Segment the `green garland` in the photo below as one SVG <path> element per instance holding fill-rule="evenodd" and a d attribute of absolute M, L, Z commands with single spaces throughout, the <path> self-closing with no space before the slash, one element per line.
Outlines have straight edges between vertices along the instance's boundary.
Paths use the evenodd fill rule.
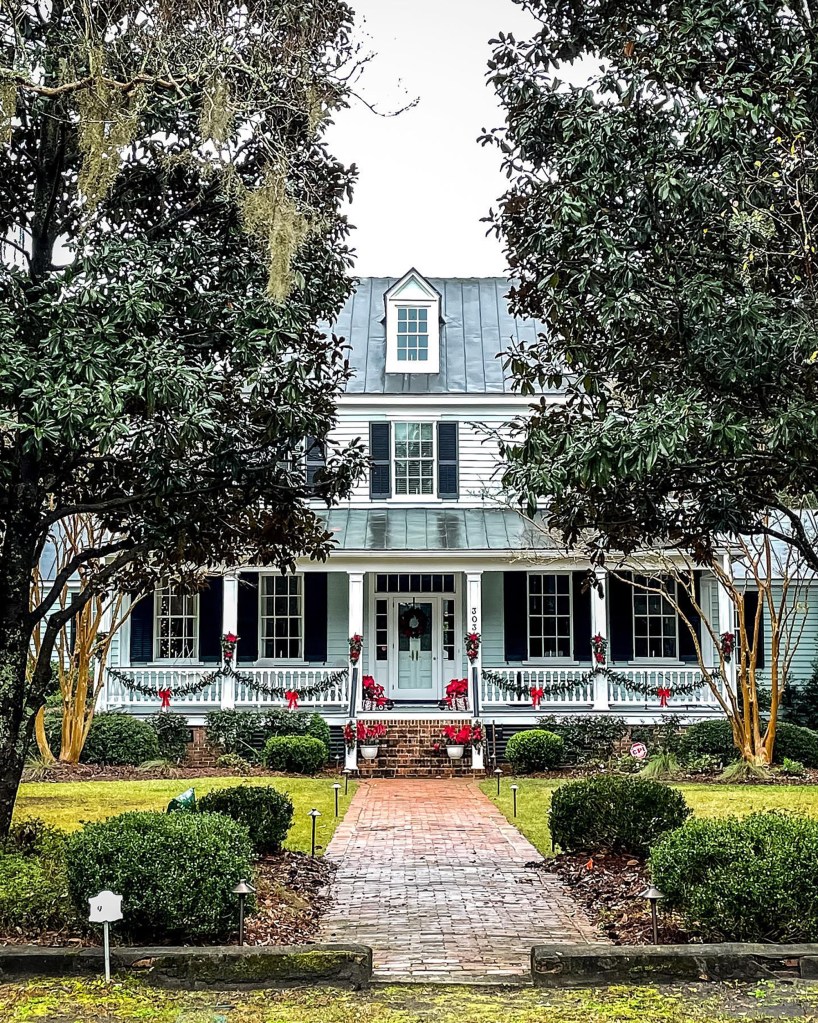
<path fill-rule="evenodd" d="M 137 682 L 133 677 L 111 667 L 107 668 L 109 676 L 120 682 L 131 691 L 147 696 L 158 696 L 161 689 L 168 688 L 172 696 L 177 698 L 197 693 L 217 682 L 219 678 L 233 677 L 237 682 L 247 685 L 255 692 L 274 697 L 286 698 L 287 693 L 295 692 L 299 700 L 322 695 L 339 684 L 347 677 L 348 669 L 342 668 L 328 676 L 320 682 L 301 688 L 268 685 L 249 673 L 236 672 L 229 664 L 218 669 L 208 672 L 195 681 L 171 687 L 165 687 Z"/>
<path fill-rule="evenodd" d="M 488 669 L 482 669 L 482 677 L 485 682 L 498 688 L 504 692 L 531 699 L 532 691 L 536 688 L 540 701 L 550 696 L 561 695 L 575 691 L 594 682 L 596 676 L 601 675 L 605 676 L 609 682 L 621 686 L 631 693 L 637 693 L 645 697 L 660 697 L 659 688 L 668 689 L 667 698 L 689 695 L 700 690 L 707 685 L 707 679 L 703 677 L 701 681 L 660 687 L 641 681 L 610 668 L 595 667 L 574 679 L 561 682 L 530 685 L 508 680 L 502 675 Z M 713 673 L 714 679 L 718 673 Z"/>

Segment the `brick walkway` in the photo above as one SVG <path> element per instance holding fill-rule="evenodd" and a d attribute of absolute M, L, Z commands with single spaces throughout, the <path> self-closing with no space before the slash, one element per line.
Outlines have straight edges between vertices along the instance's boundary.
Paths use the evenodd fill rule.
<path fill-rule="evenodd" d="M 328 848 L 327 856 L 339 864 L 333 888 L 334 902 L 323 922 L 320 940 L 359 942 L 373 947 L 376 980 L 506 981 L 527 976 L 531 945 L 546 941 L 599 941 L 586 917 L 555 876 L 525 865 L 542 859 L 532 845 L 510 824 L 471 780 L 372 780 L 361 785 Z"/>

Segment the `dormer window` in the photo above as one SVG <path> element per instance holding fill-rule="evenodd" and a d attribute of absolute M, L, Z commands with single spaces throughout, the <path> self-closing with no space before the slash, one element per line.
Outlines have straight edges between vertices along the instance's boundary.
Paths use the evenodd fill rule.
<path fill-rule="evenodd" d="M 439 372 L 440 356 L 439 352 L 440 332 L 440 294 L 416 270 L 411 270 L 385 294 L 386 311 L 386 373 L 413 373 L 435 374 Z"/>

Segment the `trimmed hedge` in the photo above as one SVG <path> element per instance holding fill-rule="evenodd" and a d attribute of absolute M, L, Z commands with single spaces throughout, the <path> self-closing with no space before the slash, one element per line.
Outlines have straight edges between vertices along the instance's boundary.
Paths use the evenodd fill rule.
<path fill-rule="evenodd" d="M 191 730 L 184 715 L 172 712 L 165 712 L 155 714 L 148 718 L 148 723 L 153 729 L 156 734 L 161 758 L 180 764 L 186 757 L 188 744 L 191 740 Z"/>
<path fill-rule="evenodd" d="M 505 754 L 515 773 L 526 773 L 548 770 L 565 761 L 565 745 L 561 736 L 543 729 L 532 729 L 514 734 L 508 741 Z"/>
<path fill-rule="evenodd" d="M 272 770 L 299 774 L 314 775 L 326 764 L 328 757 L 328 748 L 322 741 L 311 736 L 273 736 L 266 743 L 263 754 L 263 762 L 266 767 Z"/>
<path fill-rule="evenodd" d="M 241 878 L 250 879 L 252 849 L 247 827 L 221 814 L 143 812 L 131 812 L 90 824 L 69 838 L 66 857 L 69 892 L 78 913 L 87 915 L 88 898 L 107 888 L 123 896 L 123 920 L 116 928 L 125 940 L 139 943 L 208 941 L 227 937 L 235 925 L 237 901 L 231 891 Z"/>
<path fill-rule="evenodd" d="M 329 748 L 330 740 L 330 728 L 319 714 L 305 711 L 289 711 L 282 709 L 273 709 L 268 711 L 220 710 L 209 713 L 206 720 L 208 741 L 220 748 L 226 755 L 237 755 L 247 760 L 261 761 L 264 748 L 269 738 L 281 735 L 311 736 L 320 740 Z"/>
<path fill-rule="evenodd" d="M 683 763 L 703 757 L 712 757 L 724 766 L 740 759 L 740 753 L 734 743 L 731 725 L 725 717 L 696 723 L 686 728 L 680 739 L 678 753 L 680 761 Z"/>
<path fill-rule="evenodd" d="M 0 856 L 0 931 L 18 930 L 25 935 L 33 936 L 41 931 L 61 929 L 75 922 L 69 898 L 64 857 L 67 838 L 66 834 L 36 818 L 30 818 L 14 824 L 2 845 Z"/>
<path fill-rule="evenodd" d="M 81 762 L 104 765 L 138 765 L 146 761 L 159 759 L 160 751 L 156 732 L 149 724 L 128 714 L 117 712 L 106 712 L 95 715 L 81 756 Z"/>
<path fill-rule="evenodd" d="M 243 824 L 247 827 L 255 851 L 261 854 L 275 853 L 280 850 L 291 825 L 294 812 L 293 804 L 289 796 L 270 786 L 240 786 L 218 789 L 203 796 L 198 803 L 198 812 L 221 813 Z"/>
<path fill-rule="evenodd" d="M 601 850 L 645 855 L 661 835 L 682 825 L 692 812 L 681 792 L 656 781 L 626 777 L 600 776 L 567 784 L 554 791 L 549 812 L 549 822 L 553 840 L 565 852 L 595 852 Z"/>
<path fill-rule="evenodd" d="M 818 768 L 818 732 L 811 729 L 786 722 L 781 722 L 777 724 L 773 758 L 775 763 L 782 763 L 786 759 L 799 762 L 808 768 Z"/>
<path fill-rule="evenodd" d="M 553 715 L 547 715 L 537 720 L 538 728 L 546 730 L 561 737 L 564 744 L 564 756 L 566 762 L 581 764 L 598 760 L 608 760 L 615 754 L 628 732 L 628 726 L 622 717 L 589 714 L 581 717 L 568 717 L 560 719 Z"/>
<path fill-rule="evenodd" d="M 720 819 L 694 818 L 660 840 L 651 853 L 650 868 L 653 881 L 665 895 L 667 905 L 680 911 L 687 927 L 707 940 L 757 942 L 818 942 L 818 820 L 812 817 L 761 811 L 747 816 Z"/>

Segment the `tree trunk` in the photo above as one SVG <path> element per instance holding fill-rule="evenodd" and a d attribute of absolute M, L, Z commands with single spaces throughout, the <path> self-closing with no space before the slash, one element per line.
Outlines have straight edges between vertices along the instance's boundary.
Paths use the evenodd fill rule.
<path fill-rule="evenodd" d="M 26 666 L 28 653 L 29 635 L 24 616 L 28 606 L 28 583 L 27 572 L 25 589 L 21 590 L 18 608 L 11 607 L 9 600 L 0 603 L 0 841 L 6 836 L 10 826 L 15 801 L 33 728 L 36 711 L 27 704 Z"/>
<path fill-rule="evenodd" d="M 36 715 L 34 729 L 36 741 L 42 757 L 46 763 L 51 764 L 55 763 L 55 758 L 50 748 L 45 729 L 45 705 L 41 706 Z"/>

